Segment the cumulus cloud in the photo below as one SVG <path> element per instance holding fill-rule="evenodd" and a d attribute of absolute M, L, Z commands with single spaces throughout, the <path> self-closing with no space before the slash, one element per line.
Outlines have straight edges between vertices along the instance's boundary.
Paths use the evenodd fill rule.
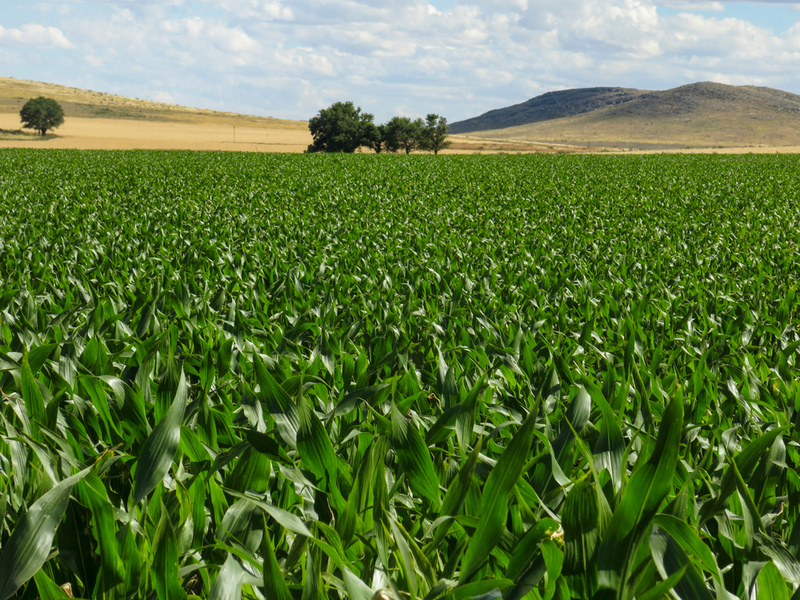
<path fill-rule="evenodd" d="M 688 50 L 694 55 L 714 56 L 718 58 L 731 57 L 738 57 L 750 60 L 768 59 L 774 51 L 782 45 L 781 39 L 769 32 L 740 19 L 726 18 L 721 19 L 704 17 L 693 13 L 682 13 L 675 17 L 664 20 L 671 23 L 671 35 L 664 37 L 665 43 L 669 44 L 673 54 L 685 54 Z"/>
<path fill-rule="evenodd" d="M 73 47 L 73 45 L 59 28 L 51 26 L 46 26 L 38 24 L 27 24 L 17 28 L 5 28 L 0 25 L 0 42 L 34 46 L 41 46 L 68 49 Z"/>
<path fill-rule="evenodd" d="M 168 92 L 162 91 L 158 91 L 153 94 L 152 97 L 156 102 L 160 102 L 168 104 L 175 104 L 176 100 L 174 96 Z"/>
<path fill-rule="evenodd" d="M 697 11 L 711 11 L 720 12 L 725 10 L 724 1 L 690 0 L 657 0 L 656 4 L 659 6 L 680 10 Z"/>
<path fill-rule="evenodd" d="M 335 77 L 337 73 L 329 57 L 322 53 L 317 52 L 312 48 L 297 48 L 281 52 L 275 52 L 272 57 L 276 63 L 288 67 L 289 70 L 300 73 L 318 75 L 330 77 Z"/>
<path fill-rule="evenodd" d="M 182 103 L 260 113 L 293 118 L 307 118 L 335 100 L 352 100 L 382 121 L 401 110 L 410 116 L 439 112 L 454 120 L 513 103 L 550 90 L 597 85 L 619 85 L 660 90 L 700 79 L 781 86 L 797 86 L 800 26 L 787 23 L 781 36 L 742 17 L 744 4 L 721 0 L 561 0 L 554 2 L 523 0 L 460 0 L 435 5 L 425 0 L 85 0 L 69 4 L 70 11 L 48 13 L 46 25 L 0 29 L 0 44 L 36 44 L 56 50 L 75 46 L 76 64 L 93 66 L 90 79 L 81 71 L 66 83 L 107 90 L 111 81 L 115 92 L 154 98 L 164 93 Z M 793 16 L 786 5 L 771 4 L 760 8 Z M 26 78 L 34 78 L 39 56 L 31 59 Z M 58 57 L 63 71 L 70 66 L 63 53 Z"/>
<path fill-rule="evenodd" d="M 250 19 L 261 19 L 271 21 L 291 21 L 294 17 L 294 12 L 288 3 L 275 0 L 264 1 L 262 0 L 223 0 L 215 4 L 220 8 L 231 14 Z"/>

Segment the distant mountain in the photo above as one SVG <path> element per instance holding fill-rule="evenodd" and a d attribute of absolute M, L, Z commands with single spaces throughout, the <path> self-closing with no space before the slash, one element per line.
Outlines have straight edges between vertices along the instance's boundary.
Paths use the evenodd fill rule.
<path fill-rule="evenodd" d="M 577 143 L 608 142 L 612 145 L 681 145 L 698 146 L 721 145 L 800 145 L 800 96 L 772 88 L 749 86 L 734 86 L 705 82 L 691 84 L 664 91 L 655 91 L 608 87 L 567 90 L 547 93 L 517 105 L 491 111 L 477 117 L 450 124 L 450 132 L 454 134 L 469 134 L 500 139 L 573 141 Z"/>
<path fill-rule="evenodd" d="M 583 114 L 602 108 L 626 103 L 648 92 L 642 90 L 614 87 L 595 87 L 549 92 L 522 103 L 505 108 L 492 110 L 479 116 L 450 124 L 449 129 L 450 133 L 456 134 L 495 129 L 499 129 Z"/>

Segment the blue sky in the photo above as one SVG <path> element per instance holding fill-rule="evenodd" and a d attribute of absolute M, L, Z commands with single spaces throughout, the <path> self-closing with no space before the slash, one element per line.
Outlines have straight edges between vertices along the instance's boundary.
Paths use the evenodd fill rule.
<path fill-rule="evenodd" d="M 67 85 L 190 106 L 305 120 L 337 100 L 351 100 L 383 122 L 394 115 L 421 116 L 435 111 L 452 122 L 522 101 L 548 91 L 578 87 L 619 86 L 659 90 L 697 81 L 765 85 L 800 94 L 800 2 L 734 2 L 719 0 L 475 0 L 135 0 L 0 0 L 0 75 Z"/>

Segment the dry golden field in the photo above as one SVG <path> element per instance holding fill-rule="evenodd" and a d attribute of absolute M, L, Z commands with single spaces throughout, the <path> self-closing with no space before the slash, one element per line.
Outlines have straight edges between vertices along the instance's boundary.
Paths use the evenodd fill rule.
<path fill-rule="evenodd" d="M 0 147 L 28 147 L 95 149 L 154 149 L 227 150 L 261 152 L 302 152 L 312 140 L 306 122 L 276 119 L 190 108 L 127 98 L 120 96 L 42 83 L 0 77 Z M 55 131 L 51 139 L 37 139 L 37 136 L 14 133 L 20 129 L 19 110 L 28 98 L 46 96 L 58 100 L 65 109 L 65 123 Z"/>

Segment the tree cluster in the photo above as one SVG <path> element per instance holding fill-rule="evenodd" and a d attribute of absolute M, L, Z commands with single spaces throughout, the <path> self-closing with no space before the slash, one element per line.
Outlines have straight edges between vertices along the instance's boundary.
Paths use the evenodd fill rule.
<path fill-rule="evenodd" d="M 447 139 L 448 128 L 446 119 L 436 114 L 429 114 L 425 120 L 396 116 L 384 124 L 375 124 L 373 115 L 369 113 L 362 113 L 360 107 L 356 107 L 349 101 L 336 103 L 321 111 L 309 121 L 309 128 L 314 142 L 308 147 L 307 152 L 354 152 L 360 147 L 368 147 L 377 153 L 403 151 L 407 154 L 416 149 L 432 151 L 435 155 L 440 150 L 449 146 Z"/>
<path fill-rule="evenodd" d="M 42 136 L 46 135 L 47 129 L 53 129 L 64 123 L 64 113 L 60 104 L 54 99 L 43 97 L 28 100 L 21 109 L 20 116 L 24 128 L 36 129 Z"/>

